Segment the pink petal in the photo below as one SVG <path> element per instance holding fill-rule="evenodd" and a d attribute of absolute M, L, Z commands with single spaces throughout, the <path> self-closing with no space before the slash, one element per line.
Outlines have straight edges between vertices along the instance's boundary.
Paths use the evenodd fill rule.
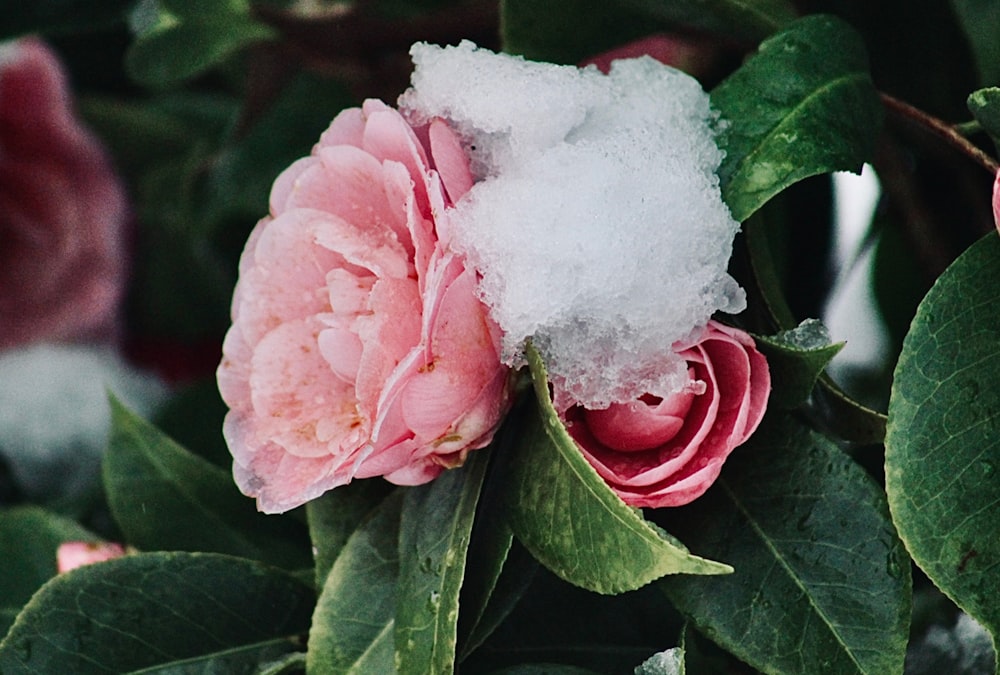
<path fill-rule="evenodd" d="M 416 283 L 413 279 L 400 279 L 382 278 L 374 285 L 370 300 L 370 314 L 359 318 L 357 331 L 364 348 L 358 371 L 357 394 L 361 409 L 378 418 L 374 427 L 375 436 L 382 438 L 386 404 L 383 400 L 383 390 L 391 389 L 393 373 L 397 367 L 420 342 L 420 314 L 421 302 Z M 393 432 L 390 437 L 378 441 L 383 444 L 394 441 L 398 432 Z"/>
<path fill-rule="evenodd" d="M 442 119 L 434 119 L 429 126 L 429 137 L 431 152 L 435 168 L 440 175 L 451 204 L 457 203 L 459 199 L 471 189 L 473 182 L 468 156 L 461 146 L 459 139 L 447 124 Z"/>
<path fill-rule="evenodd" d="M 429 337 L 431 360 L 407 382 L 402 401 L 404 418 L 417 437 L 432 441 L 447 435 L 455 436 L 455 424 L 460 416 L 502 368 L 485 308 L 476 296 L 476 279 L 474 271 L 465 270 L 444 289 Z"/>
<path fill-rule="evenodd" d="M 998 170 L 994 182 L 992 200 L 992 206 L 995 224 L 998 230 L 1000 230 L 1000 170 Z"/>
<path fill-rule="evenodd" d="M 350 108 L 344 110 L 337 115 L 321 136 L 317 147 L 327 147 L 339 145 L 350 145 L 361 148 L 363 142 L 365 123 L 365 116 L 362 110 L 358 108 Z"/>
<path fill-rule="evenodd" d="M 317 338 L 322 329 L 315 320 L 288 321 L 266 335 L 255 348 L 251 364 L 250 386 L 254 412 L 257 419 L 256 431 L 258 436 L 281 446 L 289 453 L 305 457 L 317 457 L 328 454 L 342 456 L 352 452 L 362 445 L 367 437 L 367 421 L 358 408 L 353 387 L 345 383 L 333 373 L 320 353 Z"/>
<path fill-rule="evenodd" d="M 114 559 L 126 555 L 126 550 L 123 545 L 111 542 L 91 542 L 75 541 L 60 544 L 56 554 L 58 574 L 64 573 L 83 566 Z"/>
<path fill-rule="evenodd" d="M 622 404 L 616 403 L 603 410 L 587 410 L 585 414 L 586 424 L 597 441 L 610 448 L 621 451 L 647 450 L 666 443 L 675 437 L 682 427 L 696 395 L 688 390 L 673 395 L 653 405 L 640 400 Z"/>
<path fill-rule="evenodd" d="M 294 199 L 301 188 L 299 182 L 302 175 L 314 169 L 319 162 L 316 157 L 310 156 L 296 160 L 278 176 L 273 184 L 269 199 L 269 206 L 271 215 L 276 216 L 280 215 L 290 208 L 294 208 L 289 203 Z"/>

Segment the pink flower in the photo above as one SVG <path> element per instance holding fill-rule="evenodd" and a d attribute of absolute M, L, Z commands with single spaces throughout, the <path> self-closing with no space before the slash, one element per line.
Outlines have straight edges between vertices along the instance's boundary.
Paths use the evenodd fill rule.
<path fill-rule="evenodd" d="M 679 69 L 694 75 L 701 75 L 708 70 L 716 58 L 716 44 L 695 38 L 663 34 L 654 34 L 636 40 L 589 58 L 580 65 L 594 65 L 602 72 L 606 74 L 610 71 L 611 63 L 616 60 L 638 58 L 644 56 L 649 56 L 662 63 Z"/>
<path fill-rule="evenodd" d="M 566 413 L 568 431 L 599 474 L 627 504 L 637 507 L 681 506 L 701 496 L 717 478 L 728 455 L 751 435 L 763 417 L 770 389 L 770 376 L 766 360 L 756 349 L 753 340 L 745 332 L 711 321 L 699 341 L 678 351 L 688 363 L 693 387 L 662 400 L 645 396 L 636 401 L 617 403 L 602 411 L 574 407 Z"/>
<path fill-rule="evenodd" d="M 29 38 L 0 47 L 0 261 L 0 349 L 45 338 L 57 340 L 106 338 L 112 335 L 124 284 L 125 250 L 123 232 L 128 216 L 124 192 L 98 140 L 83 127 L 74 115 L 66 77 L 55 55 L 38 39 Z"/>
<path fill-rule="evenodd" d="M 60 574 L 82 566 L 105 561 L 121 557 L 127 554 L 126 549 L 121 544 L 109 542 L 89 542 L 76 541 L 62 543 L 57 550 L 57 569 Z"/>
<path fill-rule="evenodd" d="M 271 215 L 260 222 L 246 244 L 232 306 L 233 325 L 226 337 L 218 378 L 221 394 L 230 408 L 223 430 L 233 455 L 235 482 L 267 512 L 284 512 L 354 478 L 381 476 L 403 486 L 429 482 L 445 468 L 461 465 L 469 451 L 488 444 L 508 406 L 509 369 L 500 364 L 500 334 L 476 295 L 477 277 L 449 247 L 449 208 L 473 185 L 468 160 L 452 130 L 441 120 L 413 129 L 397 111 L 371 99 L 362 108 L 344 111 L 334 120 L 309 157 L 297 161 L 276 180 L 271 195 Z"/>
<path fill-rule="evenodd" d="M 992 207 L 994 218 L 996 228 L 1000 231 L 1000 170 L 998 170 L 995 176 L 992 199 Z"/>

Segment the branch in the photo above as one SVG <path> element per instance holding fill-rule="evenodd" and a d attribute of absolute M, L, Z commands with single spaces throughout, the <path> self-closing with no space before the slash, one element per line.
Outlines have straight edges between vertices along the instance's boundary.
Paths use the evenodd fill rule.
<path fill-rule="evenodd" d="M 888 110 L 900 117 L 911 121 L 923 127 L 943 140 L 952 147 L 987 170 L 991 176 L 995 176 L 1000 168 L 1000 164 L 977 146 L 964 137 L 956 127 L 909 104 L 884 93 L 880 93 L 881 99 Z"/>

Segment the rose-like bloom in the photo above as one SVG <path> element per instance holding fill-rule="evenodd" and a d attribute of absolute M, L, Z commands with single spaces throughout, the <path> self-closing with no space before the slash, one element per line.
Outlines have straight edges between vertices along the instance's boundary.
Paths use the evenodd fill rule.
<path fill-rule="evenodd" d="M 111 542 L 89 542 L 76 541 L 62 543 L 57 550 L 57 569 L 59 573 L 64 573 L 79 567 L 118 558 L 127 554 L 126 548 L 120 544 Z"/>
<path fill-rule="evenodd" d="M 476 295 L 477 276 L 448 246 L 449 209 L 473 185 L 468 160 L 452 130 L 441 119 L 414 130 L 399 113 L 376 100 L 339 114 L 308 157 L 297 161 L 276 180 L 271 195 L 270 215 L 258 224 L 245 247 L 232 306 L 233 325 L 226 337 L 218 378 L 221 394 L 230 408 L 223 430 L 233 456 L 236 484 L 266 512 L 286 511 L 354 478 L 381 476 L 396 484 L 418 485 L 463 462 L 468 451 L 487 445 L 508 406 L 510 372 L 500 361 L 500 333 Z"/>
<path fill-rule="evenodd" d="M 751 435 L 763 417 L 770 390 L 770 377 L 767 363 L 750 336 L 743 332 L 711 320 L 696 343 L 679 348 L 679 353 L 688 363 L 692 386 L 665 399 L 645 396 L 636 401 L 616 403 L 603 410 L 590 410 L 577 406 L 566 412 L 567 428 L 587 459 L 607 483 L 627 504 L 637 507 L 681 506 L 701 496 L 717 478 L 728 455 Z"/>
<path fill-rule="evenodd" d="M 128 217 L 125 194 L 99 142 L 75 117 L 66 77 L 54 53 L 38 39 L 30 38 L 0 46 L 0 348 L 40 340 L 104 339 L 112 337 L 124 285 L 125 271 L 124 229 Z"/>

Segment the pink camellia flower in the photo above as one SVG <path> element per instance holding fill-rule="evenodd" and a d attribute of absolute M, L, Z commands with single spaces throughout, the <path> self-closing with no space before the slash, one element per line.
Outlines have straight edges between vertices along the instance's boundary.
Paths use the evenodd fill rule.
<path fill-rule="evenodd" d="M 82 566 L 105 561 L 121 557 L 127 554 L 126 548 L 120 544 L 111 542 L 92 542 L 75 541 L 62 543 L 57 550 L 57 569 L 60 574 Z"/>
<path fill-rule="evenodd" d="M 590 410 L 577 406 L 566 412 L 567 428 L 587 459 L 609 485 L 627 504 L 637 507 L 679 506 L 690 502 L 703 494 L 718 476 L 725 460 L 734 448 L 746 441 L 763 418 L 770 390 L 770 377 L 767 362 L 746 333 L 711 320 L 699 341 L 678 350 L 688 363 L 692 386 L 665 399 L 645 396 L 635 401 L 612 404 L 608 409 Z"/>
<path fill-rule="evenodd" d="M 128 216 L 125 194 L 98 140 L 84 128 L 73 114 L 71 96 L 64 72 L 52 51 L 39 39 L 29 38 L 0 46 L 0 349 L 39 340 L 105 339 L 113 335 L 125 277 L 125 253 L 124 230 Z"/>
<path fill-rule="evenodd" d="M 500 333 L 476 294 L 477 275 L 448 247 L 451 206 L 473 185 L 468 160 L 452 130 L 441 120 L 413 129 L 397 111 L 371 99 L 361 109 L 350 109 L 337 116 L 308 157 L 297 161 L 276 180 L 271 195 L 271 213 L 253 230 L 244 252 L 232 307 L 233 325 L 227 335 L 218 374 L 220 392 L 230 408 L 223 430 L 233 456 L 235 481 L 266 512 L 283 512 L 355 478 L 382 476 L 396 484 L 411 485 L 430 481 L 444 469 L 462 464 L 468 452 L 488 444 L 508 406 L 510 371 L 500 363 Z"/>

